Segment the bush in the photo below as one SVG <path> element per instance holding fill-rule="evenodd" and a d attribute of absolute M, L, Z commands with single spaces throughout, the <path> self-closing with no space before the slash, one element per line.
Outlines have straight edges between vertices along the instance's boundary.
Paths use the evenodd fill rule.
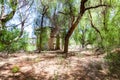
<path fill-rule="evenodd" d="M 115 77 L 120 78 L 120 50 L 117 49 L 112 51 L 106 55 L 105 59 L 109 66 L 109 70 L 111 74 L 117 76 Z"/>
<path fill-rule="evenodd" d="M 13 72 L 11 73 L 16 73 L 20 71 L 18 70 L 20 70 L 18 66 L 14 66 L 11 71 Z"/>
<path fill-rule="evenodd" d="M 18 40 L 18 41 L 13 43 L 6 47 L 9 53 L 10 52 L 15 52 L 21 50 L 26 50 L 27 45 L 27 41 L 25 39 L 25 37 Z"/>
<path fill-rule="evenodd" d="M 17 29 L 15 29 L 11 31 L 6 30 L 2 30 L 1 34 L 2 34 L 0 37 L 0 51 L 5 51 L 10 53 L 13 52 L 20 50 L 26 50 L 28 37 L 27 38 L 27 34 L 25 32 L 23 35 L 18 41 L 10 43 L 11 44 L 8 44 L 9 42 L 14 40 L 17 36 L 19 36 L 20 31 Z"/>

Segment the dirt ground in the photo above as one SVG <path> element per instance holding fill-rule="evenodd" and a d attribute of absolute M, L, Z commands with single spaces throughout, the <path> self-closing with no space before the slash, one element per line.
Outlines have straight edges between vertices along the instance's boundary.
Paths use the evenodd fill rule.
<path fill-rule="evenodd" d="M 0 80 L 118 80 L 116 79 L 110 78 L 108 75 L 108 70 L 103 58 L 105 56 L 103 55 L 97 56 L 93 55 L 93 53 L 88 51 L 78 52 L 71 52 L 69 53 L 69 57 L 65 59 L 61 53 L 59 52 L 46 51 L 39 54 L 35 53 L 16 53 L 8 55 L 6 55 L 0 54 Z"/>

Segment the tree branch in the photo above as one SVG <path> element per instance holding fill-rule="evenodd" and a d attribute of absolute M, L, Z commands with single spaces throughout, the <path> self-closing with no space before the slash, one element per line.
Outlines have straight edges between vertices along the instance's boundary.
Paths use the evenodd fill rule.
<path fill-rule="evenodd" d="M 95 31 L 100 35 L 101 41 L 103 38 L 100 31 L 99 32 L 99 28 L 98 30 L 93 23 L 92 18 L 92 16 L 90 10 L 89 11 L 88 10 L 90 19 L 91 27 L 95 29 Z"/>
<path fill-rule="evenodd" d="M 85 11 L 91 9 L 93 9 L 101 7 L 111 7 L 109 5 L 101 4 L 99 5 L 93 6 L 85 8 Z"/>
<path fill-rule="evenodd" d="M 30 5 L 28 1 L 27 3 L 20 6 L 15 10 L 19 10 L 24 7 L 28 5 L 31 7 L 34 2 L 34 0 L 32 0 L 31 4 L 30 2 Z M 28 7 L 28 9 L 29 9 L 29 8 Z"/>
<path fill-rule="evenodd" d="M 69 13 L 65 13 L 65 12 L 58 11 L 58 13 L 65 15 L 69 15 Z"/>

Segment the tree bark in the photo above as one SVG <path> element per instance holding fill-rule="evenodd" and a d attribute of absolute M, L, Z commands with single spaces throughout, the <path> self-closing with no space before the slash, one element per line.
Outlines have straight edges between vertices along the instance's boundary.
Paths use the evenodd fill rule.
<path fill-rule="evenodd" d="M 36 50 L 39 50 L 39 35 L 37 33 L 36 45 Z"/>
<path fill-rule="evenodd" d="M 39 45 L 40 49 L 39 47 L 39 53 L 41 53 L 42 47 L 42 26 L 40 32 L 40 37 L 39 41 L 40 45 L 39 43 L 40 47 Z"/>
<path fill-rule="evenodd" d="M 83 50 L 85 47 L 85 31 L 83 29 L 82 34 L 82 39 L 81 40 Z"/>
<path fill-rule="evenodd" d="M 68 51 L 69 39 L 70 38 L 66 36 L 65 38 L 64 49 L 64 53 L 66 53 L 66 58 L 68 54 L 67 55 Z"/>
<path fill-rule="evenodd" d="M 54 50 L 54 37 L 50 37 L 48 44 L 49 42 L 49 50 Z"/>
<path fill-rule="evenodd" d="M 56 38 L 56 48 L 54 49 L 59 50 L 60 50 L 60 38 L 59 33 Z"/>
<path fill-rule="evenodd" d="M 66 56 L 67 58 L 68 49 L 69 39 L 71 36 L 73 32 L 79 23 L 79 22 L 81 19 L 83 15 L 84 11 L 85 10 L 81 11 L 81 15 L 80 13 L 76 20 L 71 26 L 71 28 L 70 28 L 65 36 L 64 51 L 65 54 L 66 52 Z"/>
<path fill-rule="evenodd" d="M 71 36 L 73 32 L 79 23 L 85 11 L 85 3 L 89 0 L 81 0 L 80 12 L 76 20 L 72 21 L 71 26 L 67 33 L 65 37 L 64 49 L 64 53 L 66 53 L 65 57 L 69 56 L 68 55 L 68 51 L 69 39 Z"/>

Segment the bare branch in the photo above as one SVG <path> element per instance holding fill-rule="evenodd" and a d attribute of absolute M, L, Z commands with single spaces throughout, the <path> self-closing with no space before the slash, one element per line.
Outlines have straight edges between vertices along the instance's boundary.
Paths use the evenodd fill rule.
<path fill-rule="evenodd" d="M 65 15 L 70 15 L 67 13 L 59 11 L 58 13 Z"/>
<path fill-rule="evenodd" d="M 86 8 L 85 7 L 85 11 L 91 9 L 93 9 L 101 7 L 111 7 L 109 5 L 101 4 L 99 5 L 93 6 Z"/>
<path fill-rule="evenodd" d="M 92 20 L 92 16 L 90 10 L 88 11 L 89 13 L 90 19 L 91 27 L 95 29 L 95 30 L 100 36 L 102 41 L 102 39 L 103 39 L 100 31 L 98 31 L 100 30 L 96 28 Z"/>
<path fill-rule="evenodd" d="M 24 7 L 29 4 L 29 2 L 25 3 L 27 4 L 22 5 L 15 10 L 18 10 Z M 34 2 L 34 0 L 32 0 L 32 1 L 30 4 L 30 8 Z M 28 7 L 28 9 L 29 9 L 29 8 Z"/>

